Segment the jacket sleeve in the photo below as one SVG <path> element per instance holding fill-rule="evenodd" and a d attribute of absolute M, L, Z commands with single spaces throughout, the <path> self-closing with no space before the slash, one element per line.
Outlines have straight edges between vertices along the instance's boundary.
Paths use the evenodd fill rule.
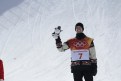
<path fill-rule="evenodd" d="M 58 51 L 63 52 L 68 49 L 69 49 L 68 42 L 64 42 L 63 45 L 59 36 L 56 40 L 56 46 L 58 50 Z"/>
<path fill-rule="evenodd" d="M 90 50 L 90 54 L 91 64 L 91 74 L 94 76 L 96 76 L 97 72 L 97 61 L 95 48 L 93 41 L 92 42 L 89 49 Z"/>
<path fill-rule="evenodd" d="M 97 60 L 96 56 L 96 52 L 95 47 L 93 41 L 92 41 L 89 49 L 90 53 L 90 59 Z"/>
<path fill-rule="evenodd" d="M 0 62 L 0 79 L 3 79 L 4 81 L 4 72 L 3 63 L 1 59 Z"/>

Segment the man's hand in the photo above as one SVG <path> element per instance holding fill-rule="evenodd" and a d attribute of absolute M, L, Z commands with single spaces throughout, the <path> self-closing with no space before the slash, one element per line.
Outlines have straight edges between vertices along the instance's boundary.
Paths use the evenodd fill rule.
<path fill-rule="evenodd" d="M 97 60 L 96 59 L 92 59 L 91 62 L 92 62 L 91 65 L 91 72 L 93 76 L 96 76 L 97 72 Z"/>
<path fill-rule="evenodd" d="M 58 39 L 59 35 L 60 34 L 58 34 L 54 32 L 53 34 L 52 32 L 52 35 L 54 39 Z"/>

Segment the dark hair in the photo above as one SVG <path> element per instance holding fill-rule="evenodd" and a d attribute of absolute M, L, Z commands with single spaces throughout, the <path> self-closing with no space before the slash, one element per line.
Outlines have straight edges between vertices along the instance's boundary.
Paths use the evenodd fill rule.
<path fill-rule="evenodd" d="M 76 27 L 79 26 L 84 30 L 84 27 L 82 23 L 78 22 L 75 26 L 75 31 L 76 29 Z"/>

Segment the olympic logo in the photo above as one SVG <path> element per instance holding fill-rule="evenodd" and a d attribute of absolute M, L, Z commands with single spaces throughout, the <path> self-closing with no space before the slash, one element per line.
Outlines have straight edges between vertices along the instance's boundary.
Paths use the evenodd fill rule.
<path fill-rule="evenodd" d="M 86 43 L 85 41 L 80 41 L 78 42 L 74 42 L 73 46 L 74 45 L 76 47 L 83 47 L 87 44 Z"/>

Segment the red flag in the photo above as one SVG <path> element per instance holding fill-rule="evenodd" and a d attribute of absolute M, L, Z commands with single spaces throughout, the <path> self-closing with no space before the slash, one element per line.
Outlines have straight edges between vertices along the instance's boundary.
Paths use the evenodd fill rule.
<path fill-rule="evenodd" d="M 0 60 L 0 79 L 3 79 L 4 81 L 4 73 L 3 62 L 4 61 Z"/>

